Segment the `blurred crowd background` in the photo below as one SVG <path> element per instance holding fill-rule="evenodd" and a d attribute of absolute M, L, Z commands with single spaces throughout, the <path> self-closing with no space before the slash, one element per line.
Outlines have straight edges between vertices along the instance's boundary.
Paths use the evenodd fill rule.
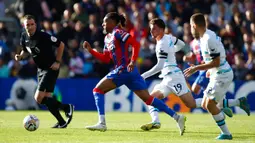
<path fill-rule="evenodd" d="M 38 29 L 42 29 L 46 32 L 57 37 L 65 43 L 65 49 L 59 78 L 79 78 L 102 77 L 106 75 L 110 70 L 111 66 L 102 63 L 83 50 L 81 45 L 84 40 L 89 41 L 93 48 L 102 51 L 104 44 L 104 36 L 101 24 L 106 13 L 116 11 L 120 14 L 124 14 L 127 20 L 125 29 L 140 43 L 140 53 L 137 65 L 141 73 L 151 68 L 156 63 L 155 50 L 155 41 L 151 38 L 149 30 L 148 23 L 152 18 L 158 17 L 164 20 L 167 26 L 165 33 L 170 33 L 187 43 L 192 48 L 196 48 L 190 30 L 189 18 L 193 14 L 199 12 L 204 13 L 206 18 L 208 28 L 214 31 L 220 36 L 225 47 L 228 62 L 229 62 L 234 70 L 236 80 L 255 80 L 255 2 L 252 0 L 157 0 L 0 0 L 0 77 L 14 77 L 21 76 L 36 77 L 36 66 L 31 58 L 26 59 L 25 61 L 19 62 L 14 61 L 14 54 L 20 52 L 19 38 L 22 31 L 22 25 L 21 18 L 27 14 L 35 15 Z M 181 69 L 187 68 L 188 64 L 183 61 L 183 52 L 176 53 L 178 65 Z"/>

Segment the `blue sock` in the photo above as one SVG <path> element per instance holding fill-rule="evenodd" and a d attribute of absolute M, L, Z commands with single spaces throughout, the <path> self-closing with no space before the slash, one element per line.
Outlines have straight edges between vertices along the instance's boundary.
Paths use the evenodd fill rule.
<path fill-rule="evenodd" d="M 96 106 L 97 108 L 97 112 L 98 110 L 99 115 L 105 115 L 105 109 L 104 105 L 105 103 L 104 98 L 104 94 L 101 94 L 97 92 L 93 92 Z"/>
<path fill-rule="evenodd" d="M 162 111 L 163 111 L 172 117 L 176 114 L 175 111 L 174 111 L 165 104 L 163 104 L 165 103 L 160 100 L 156 98 L 155 97 L 151 104 L 153 106 L 157 108 Z"/>

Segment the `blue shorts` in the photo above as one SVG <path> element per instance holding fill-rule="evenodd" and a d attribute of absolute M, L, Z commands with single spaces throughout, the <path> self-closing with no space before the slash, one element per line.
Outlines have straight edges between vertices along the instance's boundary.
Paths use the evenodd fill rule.
<path fill-rule="evenodd" d="M 127 69 L 120 66 L 112 71 L 106 75 L 107 79 L 112 79 L 113 81 L 116 85 L 118 87 L 122 85 L 126 85 L 129 89 L 133 91 L 138 90 L 143 90 L 147 89 L 147 85 L 144 79 L 143 79 L 138 71 L 137 67 L 134 68 L 132 72 L 128 72 Z"/>
<path fill-rule="evenodd" d="M 206 89 L 207 85 L 209 82 L 209 78 L 206 78 L 206 71 L 199 71 L 199 74 L 196 79 L 194 83 L 195 84 L 196 84 L 205 89 Z"/>

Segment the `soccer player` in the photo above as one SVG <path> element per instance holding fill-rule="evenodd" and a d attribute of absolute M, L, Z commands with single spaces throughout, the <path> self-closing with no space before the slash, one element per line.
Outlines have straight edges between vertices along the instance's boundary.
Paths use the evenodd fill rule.
<path fill-rule="evenodd" d="M 200 108 L 201 106 L 202 98 L 197 98 L 199 99 L 194 100 L 192 95 L 187 86 L 186 81 L 182 72 L 177 66 L 175 56 L 175 52 L 176 52 L 182 49 L 186 54 L 190 56 L 189 46 L 185 48 L 184 42 L 171 35 L 164 34 L 165 25 L 164 21 L 158 18 L 156 18 L 150 21 L 151 34 L 153 38 L 155 38 L 157 42 L 156 47 L 157 64 L 152 68 L 148 71 L 142 74 L 142 77 L 145 79 L 161 71 L 161 75 L 158 77 L 163 78 L 160 84 L 156 85 L 150 95 L 160 99 L 166 98 L 170 93 L 176 94 L 183 102 L 187 107 L 192 108 Z M 141 129 L 147 131 L 154 129 L 159 129 L 161 126 L 158 115 L 158 109 L 152 106 L 148 106 L 149 110 L 152 120 L 152 122 L 141 126 Z M 232 110 L 228 108 L 224 108 L 224 112 L 229 115 L 232 115 Z M 223 106 L 220 107 L 223 108 Z"/>
<path fill-rule="evenodd" d="M 200 94 L 206 87 L 209 82 L 209 72 L 208 72 L 205 70 L 201 70 L 195 81 L 192 85 L 192 89 L 191 87 L 192 92 L 196 95 Z M 186 56 L 185 54 L 184 57 L 184 61 L 189 62 L 191 61 L 194 55 L 195 55 L 196 59 L 196 62 L 199 64 L 203 64 L 204 62 L 202 56 L 200 47 L 199 42 L 199 34 L 197 33 L 195 33 L 192 35 L 194 39 L 193 40 L 191 44 L 192 52 L 192 54 Z M 223 106 L 221 107 L 223 111 L 227 116 L 232 117 L 233 115 L 233 113 L 231 109 L 225 106 Z M 198 98 L 197 101 L 198 102 L 202 102 L 202 98 Z M 218 105 L 220 108 L 220 103 Z M 199 100 L 201 101 L 198 101 Z"/>
<path fill-rule="evenodd" d="M 196 62 L 199 64 L 205 63 L 204 62 L 202 57 L 201 50 L 199 44 L 199 35 L 197 33 L 193 35 L 194 38 L 191 44 L 192 52 L 192 54 L 188 56 L 185 55 L 184 57 L 184 61 L 189 62 L 190 62 L 192 57 L 193 57 L 194 54 L 196 58 Z M 192 87 L 191 89 L 193 93 L 197 95 L 201 93 L 201 91 L 203 91 L 206 87 L 209 82 L 209 80 L 210 79 L 206 78 L 206 70 L 201 70 L 200 72 L 199 70 L 199 75 L 197 77 L 195 81 L 192 85 Z"/>
<path fill-rule="evenodd" d="M 69 123 L 71 122 L 73 114 L 74 106 L 70 104 L 63 104 L 55 99 L 51 96 L 54 89 L 55 85 L 59 72 L 60 63 L 61 61 L 64 48 L 64 43 L 57 39 L 57 38 L 39 30 L 37 30 L 37 25 L 36 25 L 34 16 L 30 15 L 25 15 L 23 19 L 24 29 L 25 27 L 25 32 L 22 33 L 20 43 L 22 46 L 22 50 L 20 54 L 15 54 L 15 60 L 19 61 L 24 59 L 30 54 L 33 58 L 38 68 L 38 73 L 37 71 L 38 79 L 38 84 L 36 92 L 34 96 L 35 100 L 40 104 L 46 105 L 48 109 L 54 116 L 58 122 L 51 128 L 66 128 Z M 62 109 L 65 113 L 67 120 L 65 121 L 61 115 L 58 109 Z"/>
<path fill-rule="evenodd" d="M 232 111 L 229 107 L 238 106 L 246 112 L 249 117 L 250 113 L 250 108 L 248 104 L 247 99 L 246 97 L 241 97 L 237 99 L 224 99 L 217 104 L 218 107 L 223 110 L 223 111 L 227 116 L 231 117 L 233 116 L 233 112 Z M 201 71 L 200 69 L 199 74 L 196 79 L 192 86 L 192 89 L 191 89 L 194 94 L 200 94 L 200 92 L 204 91 L 204 88 L 205 90 L 208 83 L 209 83 L 210 71 L 202 70 Z M 191 46 L 193 51 L 193 54 L 195 54 L 197 62 L 200 64 L 204 64 L 203 58 L 202 56 L 201 49 L 199 43 L 199 38 L 200 38 L 198 33 L 192 33 L 192 35 L 194 39 Z M 184 56 L 186 60 L 186 61 L 190 61 L 193 55 L 187 55 L 189 56 Z M 199 100 L 203 101 L 201 99 L 197 99 L 195 100 Z"/>
<path fill-rule="evenodd" d="M 176 114 L 174 111 L 169 108 L 160 100 L 149 95 L 146 84 L 144 80 L 139 73 L 135 63 L 139 53 L 139 48 L 138 44 L 133 37 L 131 37 L 129 33 L 126 32 L 120 27 L 125 26 L 125 20 L 124 16 L 114 12 L 110 12 L 105 16 L 102 24 L 104 31 L 108 33 L 105 37 L 105 44 L 103 53 L 99 53 L 91 48 L 90 44 L 86 40 L 83 44 L 83 48 L 90 52 L 93 56 L 102 61 L 106 63 L 113 61 L 114 65 L 114 69 L 102 79 L 99 82 L 93 90 L 94 97 L 98 112 L 99 120 L 97 124 L 92 126 L 85 127 L 90 130 L 106 131 L 107 130 L 105 118 L 104 98 L 104 94 L 111 90 L 116 88 L 122 85 L 125 85 L 144 101 L 147 105 L 151 105 L 165 112 L 176 120 L 178 123 L 181 135 L 182 135 L 185 128 L 184 116 Z M 129 47 L 132 47 L 132 54 L 130 59 L 129 52 Z"/>
<path fill-rule="evenodd" d="M 165 24 L 163 20 L 158 18 L 150 20 L 150 25 L 151 33 L 152 37 L 157 41 L 156 48 L 157 64 L 152 68 L 148 71 L 142 74 L 142 77 L 145 79 L 161 71 L 161 75 L 159 77 L 163 79 L 160 84 L 156 85 L 152 91 L 151 96 L 161 99 L 165 98 L 171 93 L 175 93 L 184 103 L 187 107 L 191 108 L 195 108 L 198 106 L 196 105 L 201 103 L 196 103 L 188 87 L 184 76 L 181 70 L 177 66 L 175 55 L 175 51 L 176 52 L 182 49 L 189 55 L 189 48 L 183 49 L 185 46 L 184 42 L 171 35 L 164 34 L 165 28 Z M 150 114 L 152 118 L 152 122 L 141 126 L 141 129 L 147 131 L 153 129 L 159 129 L 161 126 L 158 116 L 158 109 L 152 106 L 148 106 Z"/>
<path fill-rule="evenodd" d="M 228 129 L 227 125 L 225 123 L 225 117 L 223 113 L 217 106 L 217 103 L 223 100 L 228 88 L 231 83 L 233 79 L 233 72 L 230 66 L 226 60 L 225 50 L 221 42 L 219 37 L 212 31 L 206 28 L 206 24 L 205 19 L 203 14 L 197 13 L 198 14 L 193 14 L 191 18 L 190 17 L 191 31 L 193 33 L 199 33 L 200 41 L 200 45 L 203 58 L 205 63 L 190 67 L 185 70 L 184 71 L 185 76 L 188 77 L 197 71 L 202 70 L 210 70 L 210 80 L 208 85 L 204 93 L 202 104 L 203 108 L 208 110 L 212 115 L 217 124 L 221 130 L 221 134 L 216 139 L 223 140 L 227 139 L 232 141 L 232 136 Z"/>

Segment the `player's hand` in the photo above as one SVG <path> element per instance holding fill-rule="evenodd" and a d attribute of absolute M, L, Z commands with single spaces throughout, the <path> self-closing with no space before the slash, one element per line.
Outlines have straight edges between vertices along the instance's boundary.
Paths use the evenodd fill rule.
<path fill-rule="evenodd" d="M 18 54 L 15 55 L 15 60 L 18 61 L 22 60 L 22 56 Z"/>
<path fill-rule="evenodd" d="M 197 71 L 196 66 L 192 66 L 184 70 L 184 73 L 185 77 L 189 77 Z"/>
<path fill-rule="evenodd" d="M 132 72 L 134 68 L 135 64 L 132 60 L 127 67 L 128 72 Z"/>
<path fill-rule="evenodd" d="M 53 70 L 58 70 L 60 67 L 60 63 L 58 62 L 54 62 L 50 68 Z"/>
<path fill-rule="evenodd" d="M 88 51 L 92 50 L 91 45 L 90 46 L 89 42 L 85 41 L 83 43 L 83 48 L 87 50 Z"/>
<path fill-rule="evenodd" d="M 210 71 L 207 71 L 206 74 L 206 78 L 209 78 L 210 76 Z"/>

